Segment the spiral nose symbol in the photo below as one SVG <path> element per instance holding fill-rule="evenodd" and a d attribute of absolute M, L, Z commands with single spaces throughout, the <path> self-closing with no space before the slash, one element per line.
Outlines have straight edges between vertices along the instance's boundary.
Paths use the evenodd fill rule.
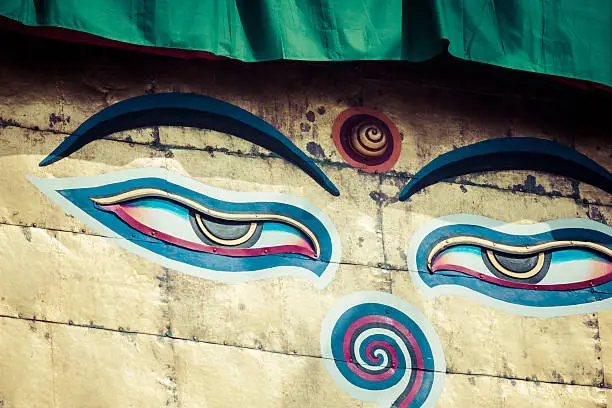
<path fill-rule="evenodd" d="M 341 388 L 353 396 L 364 401 L 377 402 L 381 408 L 416 408 L 434 405 L 442 390 L 446 368 L 440 341 L 427 319 L 413 306 L 390 294 L 377 292 L 358 292 L 347 296 L 341 300 L 330 310 L 323 323 L 321 333 L 321 348 L 328 372 Z"/>

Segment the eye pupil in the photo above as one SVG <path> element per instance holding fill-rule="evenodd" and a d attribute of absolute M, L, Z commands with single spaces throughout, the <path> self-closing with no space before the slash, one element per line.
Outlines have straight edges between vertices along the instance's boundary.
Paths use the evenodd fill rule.
<path fill-rule="evenodd" d="M 514 254 L 510 254 L 498 252 L 493 252 L 494 257 L 500 265 L 509 270 L 514 272 L 523 273 L 527 272 L 531 270 L 537 265 L 539 254 L 520 255 Z"/>
<path fill-rule="evenodd" d="M 210 217 L 203 215 L 198 215 L 204 227 L 213 235 L 221 239 L 230 240 L 241 238 L 246 235 L 249 231 L 251 223 L 241 223 L 230 221 L 218 220 L 214 220 Z"/>
<path fill-rule="evenodd" d="M 215 245 L 220 245 L 232 247 L 245 246 L 249 246 L 250 242 L 254 241 L 261 232 L 261 227 L 255 222 L 239 222 L 227 220 L 217 219 L 199 213 L 195 213 L 194 220 L 198 231 L 203 237 L 207 241 Z"/>
<path fill-rule="evenodd" d="M 548 271 L 551 256 L 550 253 L 540 252 L 533 254 L 513 254 L 496 251 L 489 249 L 482 249 L 482 256 L 486 266 L 495 276 L 512 281 L 520 281 L 532 283 L 536 283 L 543 279 Z"/>

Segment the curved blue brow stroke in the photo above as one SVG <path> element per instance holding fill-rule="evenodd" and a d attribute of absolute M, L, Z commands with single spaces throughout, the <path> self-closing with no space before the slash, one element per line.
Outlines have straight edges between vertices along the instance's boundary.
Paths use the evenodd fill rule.
<path fill-rule="evenodd" d="M 296 146 L 288 138 L 267 122 L 248 112 L 232 104 L 206 96 L 186 93 L 163 93 L 134 97 L 114 104 L 93 115 L 83 123 L 50 154 L 39 165 L 46 166 L 64 158 L 91 142 L 113 133 L 142 127 L 163 126 L 178 126 L 193 127 L 218 131 L 238 137 L 263 147 L 293 163 L 305 172 L 327 191 L 337 197 L 340 192 L 324 173 Z"/>
<path fill-rule="evenodd" d="M 416 173 L 410 181 L 402 190 L 399 196 L 399 201 L 405 201 L 413 195 L 424 188 L 445 179 L 471 173 L 484 171 L 519 170 L 531 170 L 547 172 L 570 178 L 593 185 L 607 192 L 612 194 L 612 174 L 591 159 L 567 146 L 548 140 L 536 138 L 504 138 L 483 141 L 454 150 L 437 157 Z"/>

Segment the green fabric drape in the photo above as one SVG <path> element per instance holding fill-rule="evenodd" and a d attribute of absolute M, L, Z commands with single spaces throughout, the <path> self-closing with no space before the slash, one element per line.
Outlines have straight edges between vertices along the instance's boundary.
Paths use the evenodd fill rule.
<path fill-rule="evenodd" d="M 606 0 L 174 0 L 0 0 L 0 15 L 31 26 L 53 26 L 77 30 L 110 39 L 140 45 L 204 51 L 249 62 L 277 59 L 329 61 L 354 60 L 393 60 L 424 61 L 444 51 L 448 40 L 448 50 L 454 57 L 512 68 L 591 81 L 612 86 L 612 1 Z"/>

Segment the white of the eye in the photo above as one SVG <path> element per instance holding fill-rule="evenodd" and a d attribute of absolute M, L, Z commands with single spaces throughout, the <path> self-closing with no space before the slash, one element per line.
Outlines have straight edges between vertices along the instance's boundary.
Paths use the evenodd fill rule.
<path fill-rule="evenodd" d="M 590 259 L 583 259 L 561 262 L 551 263 L 549 271 L 543 279 L 537 284 L 541 285 L 562 284 L 577 283 L 593 279 L 592 273 L 594 272 L 594 260 Z"/>
<path fill-rule="evenodd" d="M 302 243 L 304 240 L 299 232 L 295 228 L 279 223 L 274 223 L 274 228 L 269 228 L 264 221 L 261 234 L 257 242 L 252 245 L 253 248 L 258 248 L 271 247 L 283 245 L 293 245 Z"/>
<path fill-rule="evenodd" d="M 445 263 L 449 263 L 466 268 L 478 273 L 492 277 L 496 277 L 493 275 L 485 264 L 480 253 L 462 251 L 454 251 L 451 249 L 446 253 L 441 255 L 445 258 Z"/>
<path fill-rule="evenodd" d="M 158 231 L 172 236 L 177 238 L 195 243 L 203 243 L 195 232 L 189 220 L 189 211 L 183 208 L 178 206 L 172 210 L 165 208 L 147 208 L 142 216 L 136 216 L 136 220 Z"/>
<path fill-rule="evenodd" d="M 391 338 L 400 346 L 400 352 L 396 350 L 396 354 L 400 355 L 400 353 L 403 355 L 406 362 L 406 373 L 411 369 L 411 364 L 409 352 L 407 346 L 401 338 L 391 330 L 379 328 L 372 328 L 364 331 L 357 337 L 353 349 L 358 364 L 363 367 L 375 371 L 381 371 L 390 365 L 387 354 L 382 350 L 377 350 L 374 355 L 383 357 L 383 362 L 379 365 L 371 365 L 365 362 L 359 352 L 361 345 L 368 337 L 380 334 Z"/>

